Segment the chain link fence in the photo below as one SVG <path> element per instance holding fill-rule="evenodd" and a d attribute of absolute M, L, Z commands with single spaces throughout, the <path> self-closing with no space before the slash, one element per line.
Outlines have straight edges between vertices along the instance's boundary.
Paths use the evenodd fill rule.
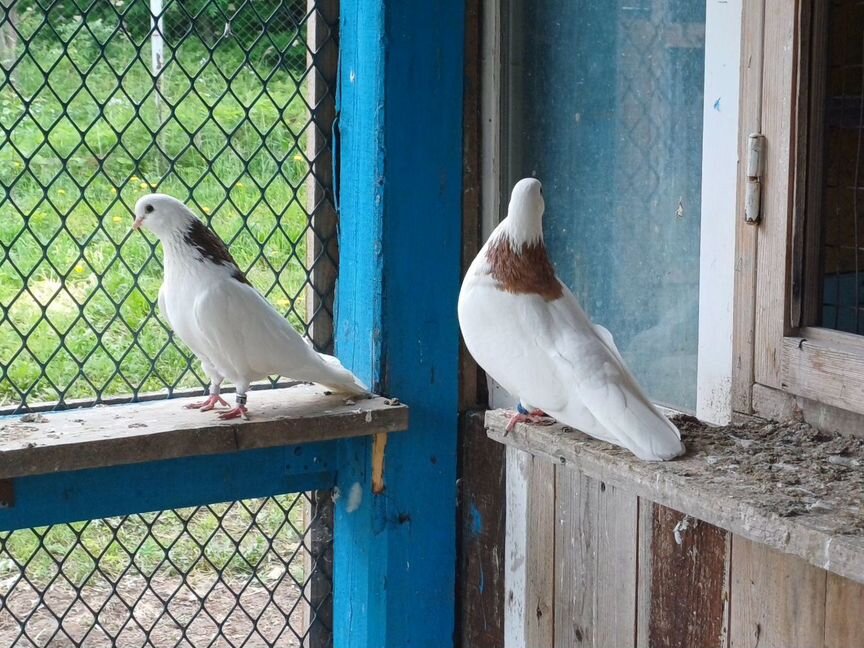
<path fill-rule="evenodd" d="M 328 613 L 329 599 L 310 596 L 312 575 L 333 574 L 320 542 L 312 542 L 310 529 L 320 526 L 314 501 L 304 494 L 299 494 L 15 531 L 0 534 L 0 648 L 79 647 L 220 648 L 329 645 L 332 636 Z"/>
<path fill-rule="evenodd" d="M 155 307 L 162 270 L 156 240 L 130 231 L 133 205 L 140 196 L 157 190 L 185 201 L 224 239 L 249 279 L 293 325 L 326 352 L 331 346 L 332 297 L 336 263 L 335 214 L 331 193 L 332 161 L 330 144 L 335 84 L 337 18 L 333 3 L 299 0 L 0 0 L 0 133 L 0 247 L 0 411 L 17 412 L 202 391 L 206 380 L 187 348 L 174 338 Z"/>
<path fill-rule="evenodd" d="M 155 307 L 162 273 L 156 240 L 130 231 L 133 205 L 141 195 L 158 190 L 186 201 L 228 244 L 251 282 L 320 350 L 332 351 L 332 308 L 337 256 L 331 146 L 337 54 L 338 1 L 326 0 L 0 0 L 0 338 L 0 414 L 203 392 L 206 380 L 190 353 L 173 335 Z M 200 647 L 327 646 L 332 644 L 332 505 L 327 492 L 283 496 L 0 533 L 0 648 L 46 646 Z"/>

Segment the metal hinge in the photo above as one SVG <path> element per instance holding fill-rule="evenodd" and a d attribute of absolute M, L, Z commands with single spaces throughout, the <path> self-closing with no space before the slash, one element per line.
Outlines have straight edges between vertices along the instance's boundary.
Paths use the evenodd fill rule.
<path fill-rule="evenodd" d="M 761 198 L 763 166 L 763 156 L 764 136 L 757 133 L 749 134 L 747 152 L 747 174 L 745 190 L 744 217 L 747 224 L 757 224 L 761 218 Z"/>

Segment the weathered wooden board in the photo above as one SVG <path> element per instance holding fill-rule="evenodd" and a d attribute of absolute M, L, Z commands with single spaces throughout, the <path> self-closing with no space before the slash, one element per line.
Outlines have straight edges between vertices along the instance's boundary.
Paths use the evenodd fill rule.
<path fill-rule="evenodd" d="M 219 421 L 216 411 L 204 413 L 183 408 L 193 399 L 178 399 L 137 404 L 75 410 L 40 415 L 39 422 L 21 422 L 20 417 L 0 418 L 0 479 L 194 456 L 229 453 L 235 451 L 377 434 L 405 430 L 408 425 L 408 407 L 380 397 L 346 402 L 345 395 L 326 395 L 320 386 L 297 385 L 286 389 L 254 391 L 249 397 L 250 420 L 246 421 Z"/>
<path fill-rule="evenodd" d="M 761 132 L 766 138 L 764 168 L 763 219 L 760 225 L 756 271 L 758 277 L 755 302 L 755 382 L 774 387 L 780 386 L 781 343 L 789 321 L 788 260 L 788 248 L 793 202 L 794 157 L 792 127 L 795 122 L 797 44 L 796 39 L 796 14 L 799 3 L 791 1 L 767 3 L 764 25 Z"/>
<path fill-rule="evenodd" d="M 815 648 L 823 645 L 825 634 L 826 572 L 792 556 L 784 555 L 763 545 L 733 535 L 732 544 L 730 642 L 731 648 Z"/>
<path fill-rule="evenodd" d="M 854 511 L 821 511 L 817 509 L 791 517 L 781 517 L 766 505 L 765 484 L 745 475 L 712 470 L 706 456 L 693 453 L 672 462 L 658 463 L 642 462 L 623 450 L 598 441 L 557 424 L 549 427 L 517 425 L 509 435 L 504 434 L 509 415 L 502 411 L 489 411 L 485 419 L 489 436 L 507 445 L 550 458 L 557 464 L 566 464 L 590 476 L 747 538 L 785 552 L 799 556 L 812 564 L 864 584 L 864 540 L 859 536 L 837 534 L 837 529 L 845 528 L 840 515 L 855 515 Z"/>
<path fill-rule="evenodd" d="M 813 339 L 818 333 L 816 328 L 810 335 L 802 333 L 803 337 L 784 337 L 781 351 L 782 355 L 781 387 L 794 393 L 857 413 L 864 413 L 864 340 L 859 336 L 824 330 L 821 334 L 828 339 Z"/>
<path fill-rule="evenodd" d="M 555 589 L 555 615 L 554 642 L 555 648 L 569 648 L 573 646 L 614 648 L 632 644 L 636 629 L 637 549 L 638 504 L 635 496 L 564 466 L 557 466 L 556 471 Z"/>
<path fill-rule="evenodd" d="M 825 648 L 864 648 L 864 585 L 852 582 L 832 574 L 828 574 L 826 587 L 825 642 Z"/>
<path fill-rule="evenodd" d="M 733 323 L 733 410 L 751 413 L 751 390 L 754 380 L 754 337 L 758 227 L 744 222 L 744 209 L 746 178 L 746 164 L 741 164 L 739 160 L 744 160 L 749 134 L 761 132 L 761 113 L 763 34 L 765 0 L 744 0 L 742 11 L 742 45 L 741 70 L 738 192 L 737 201 L 738 207 L 736 235 L 735 290 L 733 309 L 735 315 Z"/>
<path fill-rule="evenodd" d="M 645 646 L 662 646 L 666 648 L 721 648 L 727 645 L 727 625 L 730 534 L 719 528 L 655 503 L 651 508 L 650 547 L 640 547 L 640 558 L 645 555 L 650 562 L 650 599 L 647 603 L 648 642 Z"/>
<path fill-rule="evenodd" d="M 507 447 L 507 489 L 505 579 L 506 597 L 505 620 L 505 644 L 507 648 L 552 648 L 554 639 L 554 606 L 555 466 L 545 458 L 536 458 L 529 453 Z"/>
<path fill-rule="evenodd" d="M 504 641 L 504 622 L 505 504 L 506 448 L 486 437 L 482 411 L 466 413 L 463 417 L 460 449 L 459 514 L 460 528 L 457 583 L 457 644 L 465 648 L 502 648 Z"/>

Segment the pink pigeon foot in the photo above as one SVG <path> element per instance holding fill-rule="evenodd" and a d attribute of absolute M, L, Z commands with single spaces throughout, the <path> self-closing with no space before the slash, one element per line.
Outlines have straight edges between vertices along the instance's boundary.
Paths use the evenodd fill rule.
<path fill-rule="evenodd" d="M 223 412 L 218 415 L 221 420 L 227 420 L 239 418 L 248 419 L 247 408 L 242 405 L 238 405 L 229 411 Z"/>
<path fill-rule="evenodd" d="M 202 412 L 211 411 L 217 404 L 228 407 L 228 403 L 218 395 L 211 395 L 203 401 L 202 401 L 185 405 L 185 409 L 197 409 Z"/>
<path fill-rule="evenodd" d="M 538 409 L 534 409 L 529 413 L 518 412 L 513 415 L 508 423 L 505 432 L 505 436 L 510 433 L 515 426 L 519 423 L 526 423 L 536 425 L 547 426 L 552 425 L 556 422 L 554 418 L 550 417 L 544 412 Z"/>

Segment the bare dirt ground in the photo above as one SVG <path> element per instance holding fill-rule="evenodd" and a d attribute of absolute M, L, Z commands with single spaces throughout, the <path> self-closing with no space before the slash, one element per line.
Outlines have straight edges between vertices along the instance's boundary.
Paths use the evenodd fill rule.
<path fill-rule="evenodd" d="M 255 579 L 220 581 L 214 575 L 208 578 L 183 579 L 179 574 L 171 578 L 160 577 L 149 585 L 141 575 L 122 577 L 114 586 L 107 581 L 85 586 L 78 595 L 69 581 L 58 580 L 47 589 L 41 602 L 37 591 L 20 581 L 4 599 L 0 614 L 0 648 L 30 648 L 37 647 L 70 648 L 74 646 L 136 648 L 142 647 L 165 648 L 216 648 L 286 646 L 299 646 L 303 630 L 303 601 L 298 604 L 299 588 L 288 576 L 266 580 L 267 585 Z"/>

